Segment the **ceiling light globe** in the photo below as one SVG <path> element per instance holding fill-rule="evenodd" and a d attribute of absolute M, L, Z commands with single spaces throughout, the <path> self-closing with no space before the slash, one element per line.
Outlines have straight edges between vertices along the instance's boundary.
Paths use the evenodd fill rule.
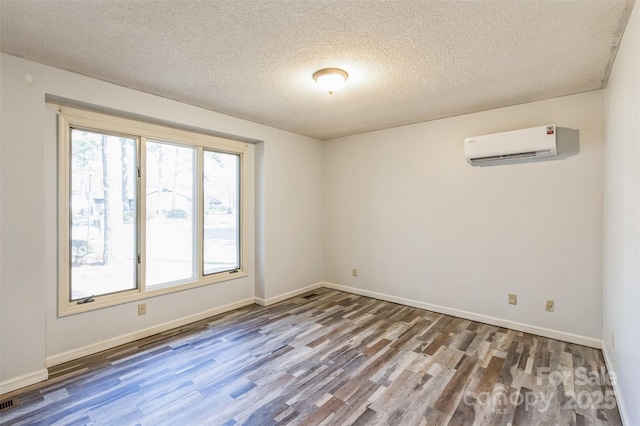
<path fill-rule="evenodd" d="M 331 94 L 341 89 L 348 77 L 348 74 L 343 70 L 335 68 L 327 68 L 329 69 L 318 70 L 313 76 L 314 79 L 323 90 Z"/>

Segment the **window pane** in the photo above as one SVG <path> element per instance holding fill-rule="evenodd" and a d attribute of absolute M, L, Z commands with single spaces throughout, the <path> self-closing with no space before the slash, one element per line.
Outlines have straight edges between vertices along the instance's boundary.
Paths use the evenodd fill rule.
<path fill-rule="evenodd" d="M 146 142 L 146 168 L 146 282 L 148 287 L 195 278 L 194 247 L 194 148 L 187 147 L 158 142 Z"/>
<path fill-rule="evenodd" d="M 239 212 L 240 155 L 205 151 L 204 156 L 203 206 L 204 210 L 203 270 L 205 275 L 237 269 L 240 265 Z"/>
<path fill-rule="evenodd" d="M 71 134 L 71 190 L 70 199 L 71 245 L 70 252 L 71 274 L 71 300 L 133 289 L 137 287 L 136 210 L 136 139 L 72 129 Z"/>

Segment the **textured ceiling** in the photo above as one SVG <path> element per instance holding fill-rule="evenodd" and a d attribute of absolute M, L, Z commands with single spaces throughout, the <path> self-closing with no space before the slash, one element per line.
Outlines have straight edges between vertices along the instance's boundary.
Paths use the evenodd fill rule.
<path fill-rule="evenodd" d="M 2 52 L 252 121 L 322 139 L 331 138 L 603 88 L 605 84 L 634 1 L 595 0 L 583 1 L 440 1 L 325 0 L 0 0 L 0 32 Z M 320 91 L 312 79 L 313 72 L 324 67 L 343 67 L 350 76 L 343 90 L 331 96 Z"/>

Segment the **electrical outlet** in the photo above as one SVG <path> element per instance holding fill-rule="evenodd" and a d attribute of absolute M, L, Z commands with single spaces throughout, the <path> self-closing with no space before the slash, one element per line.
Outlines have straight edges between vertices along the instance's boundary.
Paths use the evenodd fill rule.
<path fill-rule="evenodd" d="M 517 294 L 515 294 L 509 293 L 508 298 L 509 304 L 513 305 L 517 305 Z"/>
<path fill-rule="evenodd" d="M 554 312 L 554 301 L 552 300 L 547 300 L 545 306 L 545 310 L 548 312 Z"/>
<path fill-rule="evenodd" d="M 352 268 L 352 273 L 353 277 L 357 277 L 358 275 L 358 271 L 355 267 L 353 270 Z"/>
<path fill-rule="evenodd" d="M 145 315 L 146 313 L 146 303 L 140 303 L 142 304 L 138 304 L 138 315 Z"/>

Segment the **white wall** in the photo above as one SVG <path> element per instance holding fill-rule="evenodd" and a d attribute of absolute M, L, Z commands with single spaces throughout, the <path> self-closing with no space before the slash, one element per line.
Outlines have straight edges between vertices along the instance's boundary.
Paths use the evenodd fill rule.
<path fill-rule="evenodd" d="M 603 318 L 603 338 L 608 365 L 618 376 L 618 396 L 622 395 L 624 420 L 626 425 L 636 425 L 640 424 L 640 351 L 640 126 L 640 6 L 636 4 L 629 21 L 610 77 L 605 97 L 606 142 L 605 146 L 604 249 Z"/>
<path fill-rule="evenodd" d="M 302 146 L 293 138 L 276 144 L 265 144 L 265 182 L 270 183 L 264 190 L 266 227 L 265 232 L 265 272 L 270 280 L 265 289 L 265 300 L 272 301 L 278 296 L 294 292 L 306 283 L 311 284 L 309 277 L 323 277 L 323 260 L 322 244 L 315 244 L 323 239 L 322 229 L 323 209 L 323 144 L 307 144 Z M 307 240 L 313 242 L 311 247 L 307 246 Z"/>
<path fill-rule="evenodd" d="M 319 141 L 157 97 L 1 54 L 0 156 L 0 393 L 46 378 L 45 362 L 66 353 L 256 296 L 267 302 L 323 280 L 362 290 L 502 320 L 593 342 L 604 337 L 607 361 L 620 378 L 617 386 L 628 406 L 623 411 L 627 424 L 639 424 L 640 374 L 636 355 L 640 352 L 640 301 L 638 257 L 640 253 L 640 154 L 638 62 L 639 12 L 635 7 L 606 92 L 593 92 L 348 137 L 323 143 Z M 256 145 L 255 273 L 249 278 L 149 299 L 147 316 L 138 317 L 133 303 L 60 319 L 56 317 L 55 112 L 44 104 L 46 94 L 265 142 Z M 552 161 L 481 168 L 470 167 L 464 160 L 462 139 L 468 136 L 550 123 L 561 126 L 563 156 Z M 600 283 L 603 276 L 603 172 L 605 184 L 604 289 Z M 556 313 L 543 312 L 543 304 L 548 297 L 556 301 Z M 519 305 L 507 305 L 507 291 L 518 293 Z M 607 124 L 606 164 L 603 169 L 604 120 Z M 34 85 L 25 84 L 26 73 L 34 76 Z M 579 131 L 579 152 L 571 145 Z M 351 277 L 351 268 L 358 268 L 359 277 Z"/>
<path fill-rule="evenodd" d="M 46 378 L 44 367 L 46 339 L 46 311 L 45 272 L 43 261 L 45 256 L 44 227 L 44 127 L 42 123 L 44 116 L 44 97 L 39 88 L 25 84 L 25 73 L 22 69 L 9 67 L 11 61 L 2 54 L 1 65 L 2 69 L 1 128 L 0 138 L 2 153 L 0 166 L 1 184 L 0 193 L 1 203 L 0 244 L 2 253 L 0 315 L 0 384 L 9 378 L 25 384 Z M 35 110 L 32 105 L 40 105 Z M 40 126 L 32 124 L 40 122 Z"/>
<path fill-rule="evenodd" d="M 1 309 L 1 302 L 3 298 L 3 289 L 2 281 L 3 277 L 2 268 L 2 235 L 3 231 L 2 220 L 2 200 L 3 198 L 0 192 L 0 326 L 4 321 L 3 313 L 4 309 Z M 0 99 L 2 99 L 2 69 L 1 64 L 2 58 L 0 55 Z M 2 335 L 0 335 L 0 354 L 2 354 L 2 349 L 5 343 Z M 0 142 L 3 140 L 4 136 L 2 132 L 2 121 L 0 118 Z M 2 166 L 2 149 L 3 151 L 2 143 L 0 143 L 0 167 Z M 0 190 L 2 188 L 2 173 L 0 168 Z M 2 117 L 2 102 L 0 102 L 0 117 Z M 1 325 L 0 330 L 1 332 Z"/>
<path fill-rule="evenodd" d="M 253 300 L 256 291 L 270 297 L 322 282 L 322 209 L 322 143 L 314 139 L 226 116 L 2 54 L 2 86 L 1 229 L 2 274 L 0 378 L 3 393 L 46 377 L 45 360 L 59 360 L 84 348 L 95 349 L 107 342 L 138 333 L 218 308 Z M 56 311 L 56 178 L 56 137 L 55 108 L 45 104 L 45 94 L 93 105 L 264 142 L 258 148 L 259 175 L 250 177 L 252 192 L 257 186 L 264 189 L 264 198 L 259 203 L 258 216 L 250 220 L 265 228 L 258 230 L 248 229 L 252 236 L 250 277 L 157 297 L 147 300 L 147 315 L 138 317 L 134 302 L 58 319 Z M 263 235 L 257 250 L 268 250 L 255 256 L 254 235 Z M 33 75 L 34 85 L 25 84 L 25 74 Z M 254 264 L 254 257 L 261 259 L 257 269 Z M 256 270 L 261 276 L 256 281 Z"/>
<path fill-rule="evenodd" d="M 558 332 L 553 335 L 597 345 L 601 334 L 603 116 L 603 92 L 599 91 L 336 139 L 327 143 L 325 161 L 325 280 L 336 284 L 362 290 L 433 305 L 442 311 L 508 321 Z M 463 141 L 465 137 L 553 123 L 560 127 L 562 157 L 550 161 L 489 167 L 471 167 L 464 159 Z M 545 299 L 555 299 L 555 313 L 544 312 Z M 518 306 L 506 302 L 509 291 L 518 295 Z M 575 148 L 577 129 L 579 133 L 579 154 Z M 352 276 L 352 268 L 358 268 L 358 278 Z"/>

